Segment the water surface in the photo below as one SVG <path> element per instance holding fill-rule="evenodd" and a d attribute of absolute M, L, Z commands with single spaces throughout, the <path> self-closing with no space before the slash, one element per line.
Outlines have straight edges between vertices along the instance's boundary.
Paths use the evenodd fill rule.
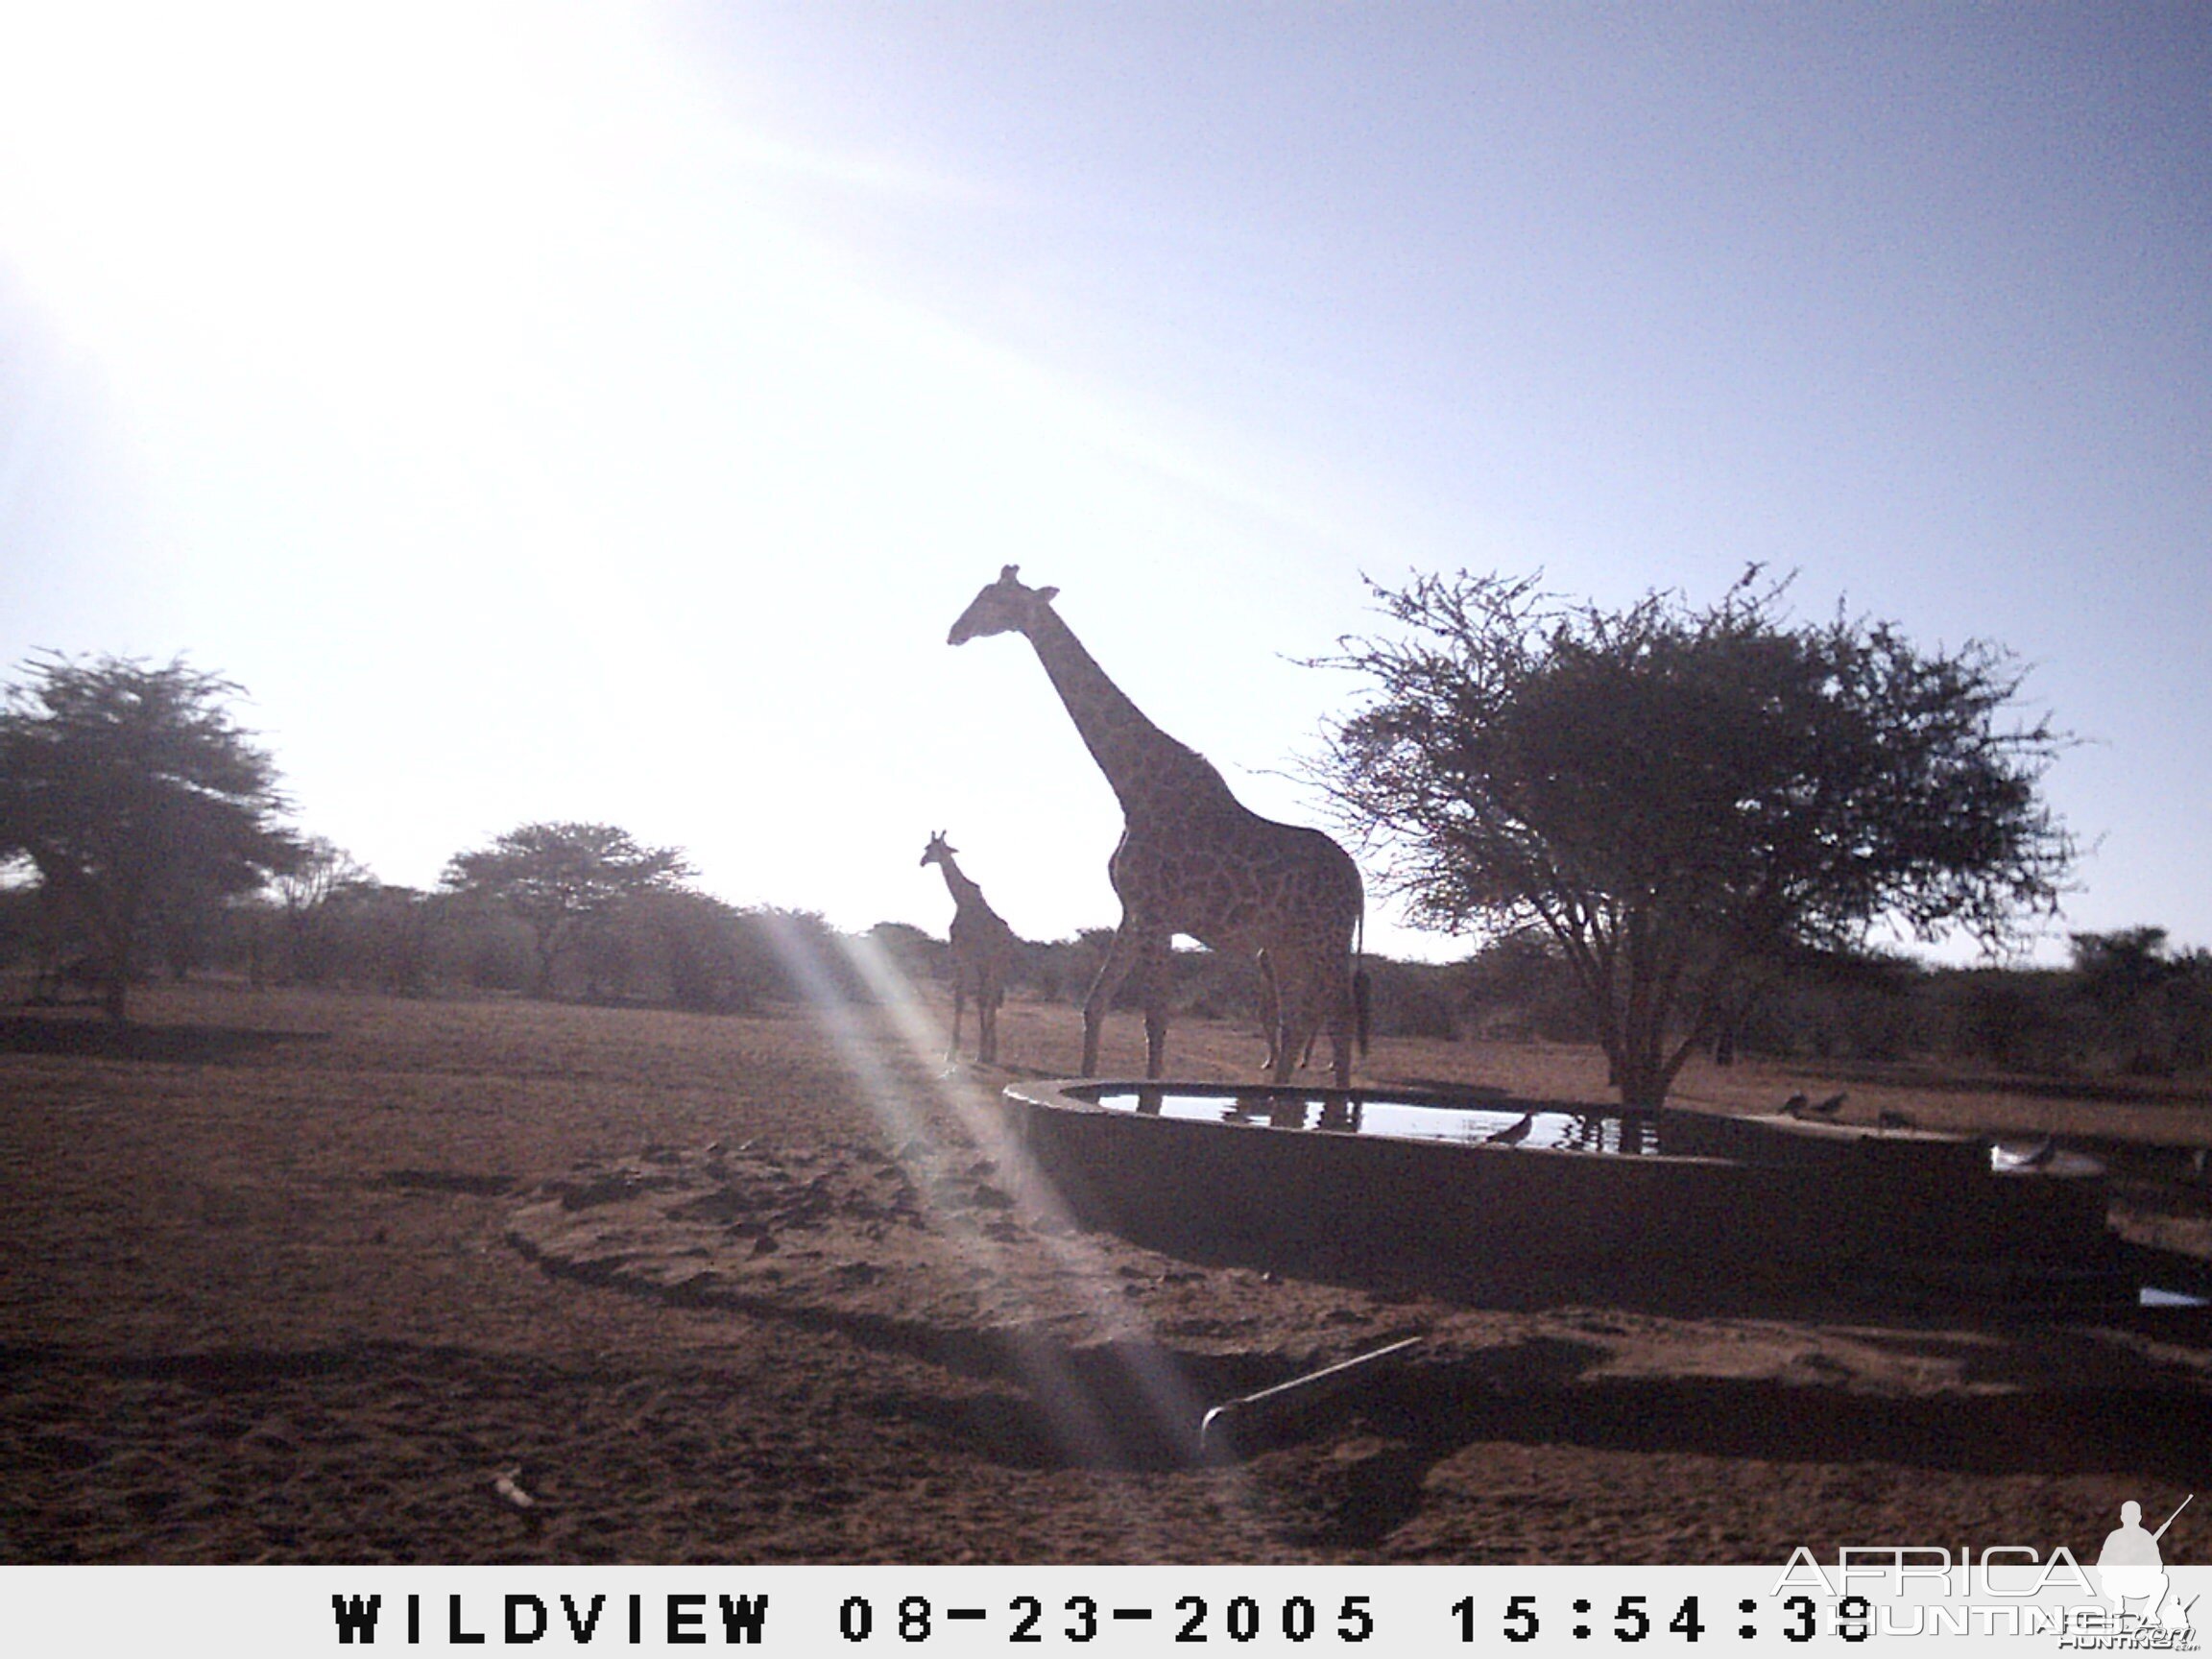
<path fill-rule="evenodd" d="M 1623 1155 L 1655 1155 L 1662 1151 L 1658 1120 L 1649 1116 L 1539 1108 L 1529 1111 L 1511 1104 L 1452 1105 L 1411 1101 L 1358 1091 L 1346 1095 L 1311 1095 L 1258 1090 L 1243 1094 L 1139 1086 L 1082 1094 L 1106 1109 L 1201 1122 L 1256 1125 L 1293 1130 L 1460 1143 L 1494 1142 L 1522 1148 Z"/>

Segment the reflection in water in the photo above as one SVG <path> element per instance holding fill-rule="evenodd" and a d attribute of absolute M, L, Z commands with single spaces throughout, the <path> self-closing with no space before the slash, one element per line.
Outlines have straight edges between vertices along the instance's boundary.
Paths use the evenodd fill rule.
<path fill-rule="evenodd" d="M 1602 1150 L 1603 1125 L 1600 1119 L 1594 1114 L 1578 1114 L 1574 1117 L 1571 1129 L 1563 1143 L 1567 1149 L 1588 1151 Z"/>
<path fill-rule="evenodd" d="M 1355 1095 L 1333 1099 L 1325 1099 L 1321 1102 L 1320 1115 L 1314 1126 L 1321 1131 L 1357 1134 L 1361 1128 L 1363 1114 L 1362 1104 Z"/>
<path fill-rule="evenodd" d="M 1186 1100 L 1204 1099 L 1219 1106 L 1214 1120 L 1235 1124 L 1263 1123 L 1274 1128 L 1312 1130 L 1333 1133 L 1358 1133 L 1361 1126 L 1364 1104 L 1357 1097 L 1310 1098 L 1269 1091 L 1235 1094 L 1224 1097 L 1184 1096 Z M 1142 1099 L 1159 1091 L 1140 1091 L 1140 1112 L 1148 1110 Z M 1198 1117 L 1207 1115 L 1197 1111 L 1168 1113 L 1180 1117 Z M 1111 1106 L 1118 1103 L 1113 1096 L 1101 1096 L 1099 1104 Z"/>
<path fill-rule="evenodd" d="M 1190 1086 L 1144 1085 L 1085 1094 L 1103 1107 L 1152 1116 L 1217 1123 L 1406 1139 L 1494 1143 L 1502 1153 L 1519 1148 L 1631 1156 L 1661 1153 L 1659 1119 L 1650 1114 L 1533 1108 L 1503 1100 L 1477 1105 L 1444 1105 L 1379 1096 L 1362 1091 L 1318 1094 L 1261 1088 L 1211 1091 Z"/>

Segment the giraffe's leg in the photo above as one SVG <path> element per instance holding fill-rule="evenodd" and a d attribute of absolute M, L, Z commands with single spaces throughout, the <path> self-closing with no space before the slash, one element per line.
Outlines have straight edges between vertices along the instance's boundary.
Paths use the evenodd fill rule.
<path fill-rule="evenodd" d="M 1109 947 L 1107 954 L 1087 996 L 1084 1010 L 1084 1043 L 1080 1076 L 1097 1076 L 1097 1060 L 1104 1019 L 1118 989 L 1143 953 L 1144 938 L 1142 930 L 1126 916 Z"/>
<path fill-rule="evenodd" d="M 996 1064 L 998 1052 L 998 1013 L 1003 991 L 997 983 L 987 978 L 978 991 L 978 1019 L 979 1022 L 978 1060 L 984 1064 Z"/>
<path fill-rule="evenodd" d="M 1281 1030 L 1275 1073 L 1272 1082 L 1286 1084 L 1303 1057 L 1310 1058 L 1320 1022 L 1320 988 L 1310 961 L 1294 957 L 1280 966 L 1279 982 L 1282 1004 Z"/>
<path fill-rule="evenodd" d="M 1284 1046 L 1291 1041 L 1284 1017 L 1282 995 L 1273 957 L 1267 950 L 1258 952 L 1265 989 L 1265 1012 L 1269 1047 L 1262 1069 L 1264 1074 L 1273 1077 L 1278 1070 L 1278 1057 Z M 1317 1026 L 1309 1031 L 1293 1069 L 1301 1069 L 1310 1066 L 1318 1033 Z"/>
<path fill-rule="evenodd" d="M 946 1055 L 946 1063 L 950 1064 L 957 1060 L 961 1026 L 964 1013 L 965 970 L 956 970 L 954 977 L 954 990 L 951 1032 Z"/>
<path fill-rule="evenodd" d="M 1277 1086 L 1286 1083 L 1294 1067 L 1302 1033 L 1298 1024 L 1298 1011 L 1302 996 L 1295 963 L 1278 961 L 1275 965 L 1275 981 L 1277 1003 L 1277 1030 L 1268 1080 Z"/>
<path fill-rule="evenodd" d="M 1280 990 L 1270 950 L 1263 949 L 1257 953 L 1262 979 L 1262 1018 L 1269 1047 L 1262 1068 L 1262 1075 L 1272 1077 L 1283 1040 Z"/>
<path fill-rule="evenodd" d="M 1171 985 L 1171 936 L 1149 942 L 1144 951 L 1141 969 L 1142 984 L 1147 1052 L 1147 1080 L 1156 1080 L 1163 1075 L 1166 1039 L 1168 1024 L 1167 999 Z"/>
<path fill-rule="evenodd" d="M 1355 1035 L 1358 1022 L 1355 976 L 1349 950 L 1332 953 L 1330 960 L 1330 991 L 1328 999 L 1335 1087 L 1349 1089 L 1355 1049 Z"/>

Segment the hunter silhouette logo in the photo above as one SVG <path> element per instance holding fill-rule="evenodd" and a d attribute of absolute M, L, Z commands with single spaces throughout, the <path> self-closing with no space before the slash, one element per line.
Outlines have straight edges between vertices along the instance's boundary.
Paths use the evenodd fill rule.
<path fill-rule="evenodd" d="M 1798 1592 L 1786 1603 L 1809 1617 L 1816 1603 L 1808 1589 L 1832 1599 L 1847 1638 L 1952 1634 L 2056 1635 L 2061 1650 L 2196 1650 L 2200 1641 L 2191 1617 L 2196 1599 L 2177 1596 L 2159 1545 L 2194 1498 L 2189 1494 L 2154 1532 L 2143 1527 L 2141 1504 L 2128 1500 L 2091 1566 L 2084 1566 L 2063 1543 L 2044 1551 L 2018 1543 L 1954 1551 L 1944 1546 L 1840 1546 L 1831 1577 L 1806 1546 L 1796 1547 L 1770 1593 Z"/>
<path fill-rule="evenodd" d="M 2176 1631 L 2190 1628 L 2188 1609 L 2172 1598 L 2170 1580 L 2164 1566 L 2158 1542 L 2194 1498 L 2190 1493 L 2154 1533 L 2141 1527 L 2141 1506 L 2132 1500 L 2122 1504 L 2121 1525 L 2107 1535 L 2096 1564 L 2100 1582 L 2117 1616 L 2127 1614 L 2130 1601 L 2144 1602 L 2140 1618 L 2147 1624 L 2154 1621 L 2164 1628 Z"/>

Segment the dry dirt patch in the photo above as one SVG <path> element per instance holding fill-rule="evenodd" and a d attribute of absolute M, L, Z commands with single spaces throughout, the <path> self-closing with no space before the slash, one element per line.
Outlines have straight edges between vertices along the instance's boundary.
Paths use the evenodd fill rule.
<path fill-rule="evenodd" d="M 984 1128 L 1001 1073 L 947 1078 L 896 1020 L 716 1020 L 648 1012 L 186 989 L 147 996 L 149 1028 L 253 1034 L 251 1040 L 165 1037 L 127 1050 L 70 1036 L 0 1046 L 0 1555 L 16 1560 L 1778 1560 L 1793 1544 L 2018 1536 L 2093 1550 L 2127 1498 L 2161 1512 L 2211 1480 L 2202 1340 L 2128 1330 L 1884 1318 L 1736 1272 L 1701 1287 L 1470 1274 L 1457 1287 L 1325 1283 L 1162 1256 L 1066 1227 L 1031 1202 Z M 1313 1434 L 1229 1469 L 1194 1469 L 1168 1455 L 1171 1428 L 1216 1397 L 1374 1346 L 1407 1330 L 1428 1336 L 1420 1362 Z M 1380 1045 L 1370 1073 L 1494 1084 L 1541 1098 L 1589 1098 L 1592 1058 L 1520 1046 Z M 1079 1036 L 1071 1009 L 1015 1005 L 1001 1050 L 1028 1075 L 1064 1072 Z M 1193 1022 L 1173 1036 L 1178 1070 L 1206 1080 L 1247 1075 L 1262 1047 L 1249 1032 Z M 1800 1079 L 1741 1071 L 1690 1086 L 1767 1105 Z M 1109 1029 L 1108 1066 L 1142 1064 L 1134 1020 Z M 504 1474 L 541 1500 L 526 1515 L 495 1491 Z M 2156 1225 L 2193 1222 L 2188 1204 L 2163 1199 Z"/>

